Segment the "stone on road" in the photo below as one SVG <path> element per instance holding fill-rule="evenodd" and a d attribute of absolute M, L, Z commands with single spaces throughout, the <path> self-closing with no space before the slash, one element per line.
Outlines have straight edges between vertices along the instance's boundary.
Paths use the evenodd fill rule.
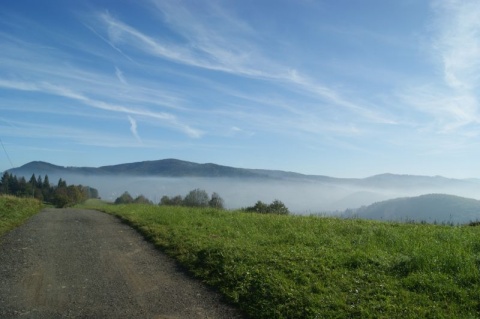
<path fill-rule="evenodd" d="M 0 238 L 0 318 L 186 318 L 243 318 L 239 312 L 221 301 L 221 297 L 181 271 L 174 262 L 145 241 L 136 231 L 113 216 L 95 211 L 74 209 L 45 209 L 23 225 Z"/>

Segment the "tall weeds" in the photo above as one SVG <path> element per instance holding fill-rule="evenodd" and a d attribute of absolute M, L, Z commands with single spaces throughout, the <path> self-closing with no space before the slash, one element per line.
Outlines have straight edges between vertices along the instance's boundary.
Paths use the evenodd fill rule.
<path fill-rule="evenodd" d="M 5 195 L 0 195 L 0 237 L 8 231 L 16 227 L 21 224 L 27 219 L 33 215 L 41 210 L 43 206 L 41 202 L 35 199 L 29 198 L 18 198 L 13 196 Z"/>

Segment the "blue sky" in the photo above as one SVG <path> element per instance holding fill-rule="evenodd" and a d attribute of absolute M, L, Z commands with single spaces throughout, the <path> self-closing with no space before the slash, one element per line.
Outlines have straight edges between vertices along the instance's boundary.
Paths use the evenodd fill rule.
<path fill-rule="evenodd" d="M 238 167 L 275 169 L 341 177 L 364 177 L 385 172 L 456 177 L 480 177 L 480 122 L 479 105 L 480 89 L 480 2 L 465 0 L 426 1 L 342 0 L 182 1 L 150 0 L 80 1 L 25 0 L 21 1 L 2 1 L 0 14 L 0 139 L 8 155 L 0 148 L 0 171 L 35 160 L 41 160 L 64 166 L 96 166 L 166 158 L 174 158 L 203 163 L 209 162 Z"/>

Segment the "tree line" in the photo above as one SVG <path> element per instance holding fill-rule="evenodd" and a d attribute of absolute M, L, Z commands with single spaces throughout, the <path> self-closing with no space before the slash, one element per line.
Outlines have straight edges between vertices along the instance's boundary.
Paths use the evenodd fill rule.
<path fill-rule="evenodd" d="M 199 189 L 198 188 L 191 191 L 184 197 L 178 195 L 171 197 L 165 195 L 160 199 L 159 205 L 172 206 L 202 207 L 211 207 L 220 209 L 224 209 L 224 201 L 216 191 L 210 197 L 205 190 Z M 153 204 L 153 203 L 142 195 L 140 195 L 134 198 L 127 192 L 125 192 L 115 200 L 114 204 L 128 204 L 132 203 Z"/>
<path fill-rule="evenodd" d="M 40 174 L 37 178 L 33 173 L 28 183 L 24 176 L 18 177 L 7 172 L 4 172 L 0 181 L 0 194 L 11 195 L 19 197 L 33 197 L 41 201 L 55 205 L 57 207 L 64 207 L 71 206 L 84 201 L 90 198 L 98 198 L 98 190 L 89 186 L 77 185 L 68 185 L 66 181 L 60 178 L 57 184 L 53 186 L 50 182 L 47 174 L 42 178 Z"/>
<path fill-rule="evenodd" d="M 165 195 L 160 200 L 159 205 L 168 206 L 206 207 L 218 208 L 219 209 L 224 209 L 224 201 L 218 193 L 214 192 L 210 196 L 205 190 L 197 188 L 197 189 L 192 190 L 184 197 L 178 195 L 171 197 Z M 280 214 L 285 215 L 290 213 L 289 210 L 281 200 L 274 200 L 270 205 L 258 200 L 254 206 L 244 208 L 241 210 L 248 212 L 253 212 L 263 214 Z M 150 204 L 154 204 L 142 194 L 134 198 L 127 192 L 125 192 L 115 200 L 115 204 L 129 204 L 133 203 Z"/>
<path fill-rule="evenodd" d="M 264 203 L 261 201 L 257 201 L 255 205 L 253 206 L 244 208 L 243 210 L 247 212 L 253 212 L 263 214 L 274 214 L 287 215 L 290 213 L 288 208 L 286 207 L 284 203 L 279 200 L 274 200 L 272 203 L 268 204 Z"/>

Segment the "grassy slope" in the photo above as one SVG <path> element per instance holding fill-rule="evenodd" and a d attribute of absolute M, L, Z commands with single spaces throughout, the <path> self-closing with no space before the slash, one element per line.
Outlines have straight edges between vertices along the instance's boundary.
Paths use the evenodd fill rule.
<path fill-rule="evenodd" d="M 43 206 L 41 202 L 37 200 L 29 198 L 20 198 L 9 196 L 2 195 L 0 198 L 0 237 L 8 231 L 16 227 L 21 224 L 27 219 L 33 215 L 41 210 Z"/>
<path fill-rule="evenodd" d="M 217 288 L 253 318 L 480 318 L 480 228 L 386 223 L 370 221 L 312 217 L 263 215 L 205 209 L 127 205 L 98 207 L 98 202 L 97 207 L 127 220 L 157 245 L 174 257 L 196 275 Z"/>

